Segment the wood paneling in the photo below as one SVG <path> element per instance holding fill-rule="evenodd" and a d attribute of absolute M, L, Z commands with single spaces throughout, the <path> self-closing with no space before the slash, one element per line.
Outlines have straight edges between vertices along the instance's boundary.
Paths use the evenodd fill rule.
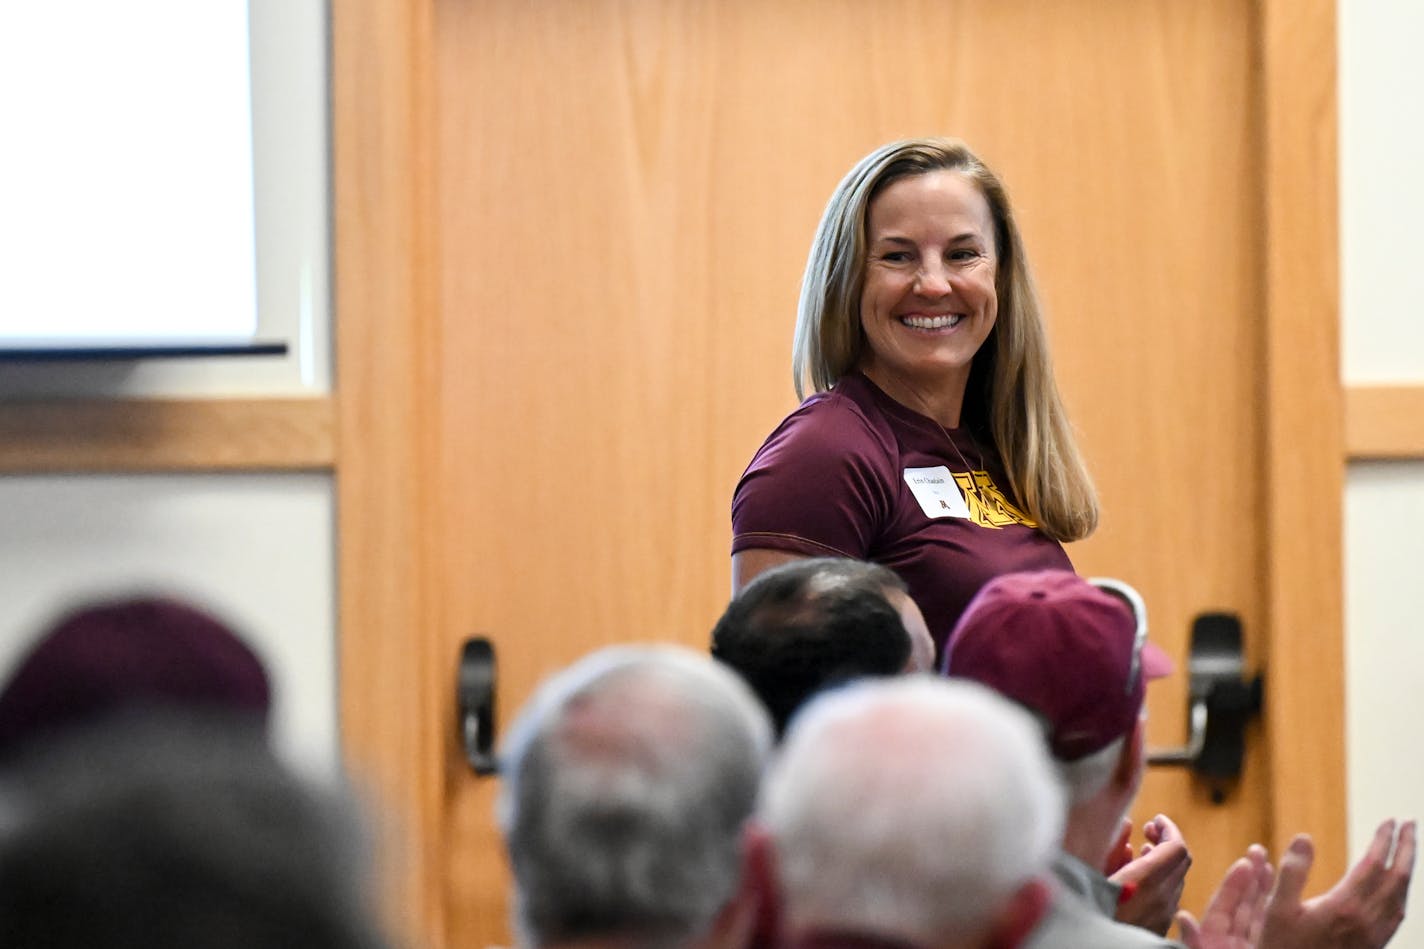
<path fill-rule="evenodd" d="M 1379 459 L 1424 459 L 1424 385 L 1373 386 L 1359 385 L 1345 389 L 1344 406 L 1345 443 L 1348 457 L 1352 460 Z"/>
<path fill-rule="evenodd" d="M 443 522 L 434 509 L 436 447 L 432 440 L 436 382 L 428 366 L 441 337 L 432 292 L 430 127 L 431 5 L 425 0 L 379 0 L 332 4 L 333 59 L 336 357 L 339 426 L 338 498 L 341 724 L 348 766 L 372 796 L 373 812 L 382 816 L 381 855 L 393 926 L 411 945 L 448 946 L 445 933 L 444 782 L 452 777 L 443 740 L 453 733 L 453 673 L 442 678 L 436 630 L 444 627 L 430 587 L 440 573 L 434 563 Z"/>
<path fill-rule="evenodd" d="M 305 399 L 193 400 L 133 400 L 0 402 L 0 473 L 291 470 L 328 470 L 334 462 L 334 407 L 328 398 Z"/>
<path fill-rule="evenodd" d="M 1266 335 L 1263 389 L 1267 436 L 1263 505 L 1267 517 L 1266 558 L 1262 588 L 1271 630 L 1266 661 L 1265 722 L 1271 773 L 1272 852 L 1279 854 L 1293 833 L 1307 829 L 1316 840 L 1315 886 L 1326 886 L 1343 871 L 1346 861 L 1345 753 L 1344 736 L 1342 526 L 1344 475 L 1341 386 L 1339 380 L 1336 68 L 1335 0 L 1262 0 L 1260 18 L 1265 159 L 1264 312 Z"/>

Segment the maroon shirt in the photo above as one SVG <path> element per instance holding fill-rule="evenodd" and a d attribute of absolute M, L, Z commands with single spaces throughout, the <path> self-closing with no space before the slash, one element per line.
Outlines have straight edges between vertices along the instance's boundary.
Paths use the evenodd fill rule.
<path fill-rule="evenodd" d="M 944 430 L 935 421 L 896 402 L 857 371 L 841 379 L 831 391 L 813 395 L 785 419 L 760 448 L 740 480 L 732 502 L 733 552 L 762 548 L 809 556 L 844 556 L 877 562 L 897 571 L 922 612 L 939 651 L 971 598 L 990 578 L 1012 571 L 1073 568 L 1062 546 L 1039 531 L 1012 496 L 1009 481 L 991 445 L 971 437 L 965 428 Z M 918 498 L 906 480 L 905 470 L 947 467 L 957 514 L 943 500 Z M 944 511 L 946 516 L 929 517 L 922 503 Z"/>

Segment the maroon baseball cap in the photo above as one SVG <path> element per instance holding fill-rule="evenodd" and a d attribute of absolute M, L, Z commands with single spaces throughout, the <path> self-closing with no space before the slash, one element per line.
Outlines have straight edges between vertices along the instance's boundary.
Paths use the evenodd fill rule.
<path fill-rule="evenodd" d="M 170 598 L 144 597 L 89 604 L 58 619 L 21 661 L 0 696 L 0 755 L 8 754 L 33 739 L 81 725 L 94 724 L 112 714 L 132 709 L 156 708 L 237 713 L 265 727 L 271 699 L 269 679 L 262 661 L 231 628 L 205 611 Z"/>
<path fill-rule="evenodd" d="M 1139 635 L 1138 619 L 1124 600 L 1065 570 L 1004 574 L 984 586 L 968 606 L 946 643 L 943 668 L 946 675 L 978 681 L 1035 712 L 1045 724 L 1052 753 L 1059 760 L 1074 761 L 1100 750 L 1129 732 L 1141 712 L 1146 681 L 1170 674 L 1174 664 L 1164 652 L 1145 639 L 1145 618 Z"/>

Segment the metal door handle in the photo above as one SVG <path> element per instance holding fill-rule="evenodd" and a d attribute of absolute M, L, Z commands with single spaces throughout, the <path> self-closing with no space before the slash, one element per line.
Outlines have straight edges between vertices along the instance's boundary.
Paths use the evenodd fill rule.
<path fill-rule="evenodd" d="M 1241 622 L 1234 613 L 1211 612 L 1199 615 L 1193 621 L 1188 661 L 1190 730 L 1187 744 L 1179 748 L 1148 751 L 1149 764 L 1188 766 L 1199 776 L 1224 781 L 1240 777 L 1244 756 L 1246 726 L 1262 709 L 1263 680 L 1259 674 L 1247 680 L 1245 673 Z"/>
<path fill-rule="evenodd" d="M 1242 624 L 1235 613 L 1204 613 L 1192 620 L 1192 645 L 1188 659 L 1188 706 L 1193 720 L 1187 747 L 1176 750 L 1148 752 L 1148 764 L 1185 765 L 1201 777 L 1229 781 L 1240 777 L 1246 753 L 1246 725 L 1259 714 L 1262 706 L 1262 676 L 1246 679 L 1246 659 L 1242 652 Z"/>
<path fill-rule="evenodd" d="M 486 637 L 474 637 L 464 641 L 457 673 L 457 706 L 460 737 L 467 761 L 475 774 L 485 776 L 497 774 L 498 765 L 494 749 L 495 724 L 496 674 L 497 669 L 494 646 Z"/>
<path fill-rule="evenodd" d="M 1262 678 L 1258 675 L 1248 681 L 1245 677 L 1241 622 L 1235 614 L 1220 612 L 1201 613 L 1193 622 L 1188 660 L 1188 739 L 1179 747 L 1148 749 L 1147 760 L 1152 765 L 1189 767 L 1196 775 L 1220 781 L 1233 780 L 1240 776 L 1244 755 L 1244 733 L 1247 724 L 1262 708 Z M 1130 585 L 1112 578 L 1093 578 L 1089 582 L 1124 601 L 1132 611 L 1141 637 L 1146 635 L 1147 617 L 1143 599 Z"/>
<path fill-rule="evenodd" d="M 1189 704 L 1188 738 L 1185 744 L 1174 748 L 1160 748 L 1148 749 L 1147 755 L 1148 764 L 1193 767 L 1200 757 L 1205 746 L 1209 712 L 1205 700 L 1192 700 Z"/>

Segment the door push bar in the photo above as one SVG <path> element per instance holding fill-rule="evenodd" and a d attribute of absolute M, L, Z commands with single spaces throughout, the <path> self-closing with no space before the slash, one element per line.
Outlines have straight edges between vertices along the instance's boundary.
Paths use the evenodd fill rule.
<path fill-rule="evenodd" d="M 1246 725 L 1262 710 L 1263 677 L 1245 678 L 1242 628 L 1238 615 L 1224 612 L 1201 613 L 1193 620 L 1188 660 L 1188 710 L 1189 732 L 1186 744 L 1172 748 L 1148 749 L 1147 760 L 1151 765 L 1188 767 L 1198 776 L 1223 783 L 1240 777 L 1244 758 Z M 1109 578 L 1094 578 L 1089 582 L 1128 603 L 1138 624 L 1138 639 L 1145 639 L 1147 626 L 1145 603 L 1135 589 L 1124 582 Z"/>
<path fill-rule="evenodd" d="M 1176 749 L 1149 750 L 1148 759 L 1151 764 L 1187 766 L 1196 774 L 1209 779 L 1228 781 L 1240 777 L 1244 756 L 1246 726 L 1262 709 L 1263 681 L 1259 674 L 1247 680 L 1245 675 L 1241 622 L 1234 613 L 1209 612 L 1198 615 L 1193 621 L 1188 662 L 1189 684 L 1188 701 L 1190 728 L 1187 744 Z"/>
<path fill-rule="evenodd" d="M 456 682 L 459 735 L 468 764 L 476 775 L 488 776 L 498 773 L 498 763 L 494 750 L 496 683 L 496 658 L 493 644 L 486 637 L 473 637 L 465 641 L 462 648 Z"/>

